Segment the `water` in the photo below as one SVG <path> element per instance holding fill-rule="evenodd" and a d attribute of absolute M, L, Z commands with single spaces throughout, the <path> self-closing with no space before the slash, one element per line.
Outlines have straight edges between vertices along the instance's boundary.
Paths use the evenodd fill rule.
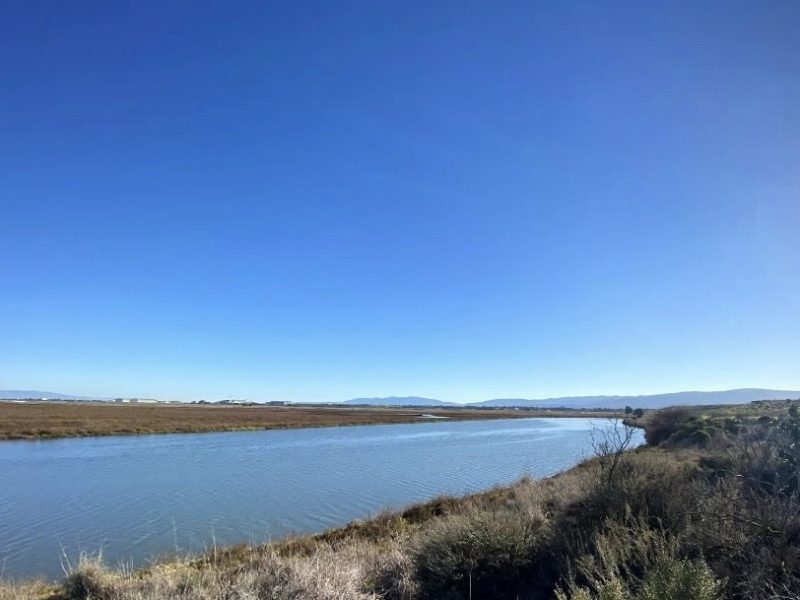
<path fill-rule="evenodd" d="M 565 469 L 591 453 L 591 429 L 607 425 L 600 419 L 523 419 L 462 422 L 433 421 L 417 424 L 268 431 L 69 439 L 33 442 L 0 442 L 0 573 L 12 577 L 43 576 L 53 578 L 61 576 L 63 555 L 72 560 L 82 551 L 101 552 L 108 563 L 140 565 L 159 555 L 202 551 L 217 545 L 263 541 L 294 533 L 318 531 L 367 516 L 386 507 L 398 507 L 442 494 L 461 494 L 511 482 L 526 474 L 541 477 Z"/>

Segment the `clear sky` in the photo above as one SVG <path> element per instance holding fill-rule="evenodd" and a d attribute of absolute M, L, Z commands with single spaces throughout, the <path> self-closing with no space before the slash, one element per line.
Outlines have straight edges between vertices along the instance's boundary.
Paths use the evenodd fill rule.
<path fill-rule="evenodd" d="M 0 388 L 185 399 L 338 400 L 358 396 L 415 394 L 451 400 L 752 387 L 800 388 L 800 1 L 651 2 L 374 2 L 11 0 L 3 3 L 0 20 Z"/>

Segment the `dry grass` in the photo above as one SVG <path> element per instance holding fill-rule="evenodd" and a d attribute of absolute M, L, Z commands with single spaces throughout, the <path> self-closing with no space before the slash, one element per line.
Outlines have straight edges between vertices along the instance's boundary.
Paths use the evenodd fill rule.
<path fill-rule="evenodd" d="M 0 439 L 28 439 L 165 433 L 187 433 L 279 429 L 354 425 L 410 423 L 424 421 L 420 415 L 428 414 L 456 420 L 474 420 L 516 418 L 543 416 L 609 416 L 615 413 L 586 413 L 575 411 L 554 411 L 543 413 L 533 411 L 461 409 L 425 409 L 345 407 L 308 407 L 173 405 L 125 405 L 101 403 L 21 403 L 0 402 Z"/>
<path fill-rule="evenodd" d="M 51 600 L 250 600 L 266 599 L 285 600 L 367 600 L 377 598 L 374 593 L 364 591 L 363 584 L 367 575 L 366 571 L 377 559 L 374 547 L 363 544 L 351 544 L 337 550 L 321 546 L 310 556 L 281 556 L 273 552 L 254 553 L 235 568 L 225 569 L 211 562 L 178 561 L 155 566 L 144 572 L 109 570 L 99 560 L 84 556 L 61 584 L 49 588 L 7 585 L 0 586 L 0 600 L 29 600 L 35 598 Z"/>
<path fill-rule="evenodd" d="M 0 581 L 0 600 L 19 600 L 46 599 L 52 596 L 54 592 L 53 586 L 41 581 L 15 583 L 10 581 Z"/>

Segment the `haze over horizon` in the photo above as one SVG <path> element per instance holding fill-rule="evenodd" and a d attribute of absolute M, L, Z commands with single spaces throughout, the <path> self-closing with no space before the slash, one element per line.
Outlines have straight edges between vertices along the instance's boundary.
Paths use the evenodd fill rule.
<path fill-rule="evenodd" d="M 601 409 L 622 408 L 631 405 L 635 408 L 659 408 L 674 405 L 746 404 L 758 400 L 783 400 L 800 398 L 800 390 L 783 390 L 756 388 L 740 388 L 728 390 L 689 390 L 637 395 L 601 394 L 574 396 L 544 397 L 487 398 L 469 401 L 418 396 L 386 396 L 353 398 L 330 401 L 318 401 L 338 405 L 421 406 L 508 407 L 521 406 L 550 408 Z M 49 390 L 16 390 L 0 389 L 0 401 L 9 400 L 44 399 L 54 401 L 88 400 L 95 401 L 110 401 L 114 399 L 146 398 L 142 397 L 119 396 L 114 394 L 97 397 L 82 396 Z M 217 398 L 202 397 L 182 400 L 188 402 L 204 401 L 209 402 L 227 401 L 265 403 L 269 401 L 259 397 Z M 155 396 L 147 400 L 175 401 L 176 399 Z M 315 400 L 296 401 L 296 404 L 311 403 Z"/>
<path fill-rule="evenodd" d="M 0 282 L 0 388 L 57 390 L 87 396 L 331 401 L 393 393 L 462 401 L 743 388 L 800 389 L 800 35 L 800 2 L 704 2 L 584 4 L 321 4 L 312 12 L 289 4 L 244 1 L 234 7 L 209 0 L 164 4 L 145 0 L 134 3 L 10 2 L 0 20 L 3 84 L 0 96 Z"/>

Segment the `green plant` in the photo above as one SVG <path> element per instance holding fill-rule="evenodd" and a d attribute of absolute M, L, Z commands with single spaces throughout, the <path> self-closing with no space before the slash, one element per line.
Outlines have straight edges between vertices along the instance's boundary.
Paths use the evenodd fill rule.
<path fill-rule="evenodd" d="M 520 513 L 505 511 L 480 511 L 457 516 L 447 517 L 423 533 L 413 554 L 415 577 L 419 584 L 421 598 L 514 598 L 524 590 L 536 555 L 537 543 L 541 536 L 542 524 L 525 520 Z"/>
<path fill-rule="evenodd" d="M 670 408 L 661 410 L 649 416 L 649 420 L 646 427 L 645 436 L 647 443 L 654 446 L 659 445 L 666 441 L 676 432 L 680 425 L 689 419 L 690 415 L 690 410 L 683 408 Z"/>
<path fill-rule="evenodd" d="M 629 581 L 624 583 L 618 576 L 610 576 L 593 591 L 586 587 L 576 589 L 569 595 L 560 589 L 556 591 L 556 600 L 722 600 L 722 586 L 704 562 L 692 562 L 671 558 L 662 557 L 646 574 L 638 588 Z"/>

